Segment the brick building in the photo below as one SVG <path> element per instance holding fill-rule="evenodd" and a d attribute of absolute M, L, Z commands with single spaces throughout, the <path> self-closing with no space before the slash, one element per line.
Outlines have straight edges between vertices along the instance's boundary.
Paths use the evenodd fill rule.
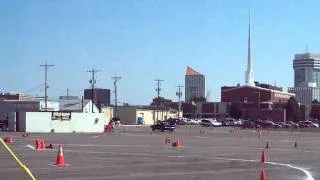
<path fill-rule="evenodd" d="M 289 98 L 296 95 L 291 93 L 283 92 L 281 88 L 265 84 L 260 84 L 257 82 L 255 82 L 255 86 L 243 86 L 221 87 L 221 102 L 230 102 L 228 103 L 240 102 L 242 106 L 242 111 L 241 116 L 245 119 L 272 119 L 278 121 L 284 121 L 286 118 L 286 112 L 284 108 Z"/>

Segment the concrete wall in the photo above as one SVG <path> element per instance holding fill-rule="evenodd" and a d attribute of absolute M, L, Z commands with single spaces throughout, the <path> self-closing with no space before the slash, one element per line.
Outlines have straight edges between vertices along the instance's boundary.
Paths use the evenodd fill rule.
<path fill-rule="evenodd" d="M 136 121 L 137 121 L 136 116 L 136 107 L 128 107 L 122 106 L 124 107 L 118 107 L 118 117 L 119 117 L 122 124 L 128 125 L 132 125 L 137 124 Z"/>
<path fill-rule="evenodd" d="M 25 132 L 26 130 L 26 120 L 25 122 L 26 116 L 26 112 L 18 112 L 19 114 L 19 124 L 20 132 Z"/>
<path fill-rule="evenodd" d="M 20 121 L 26 120 L 26 132 L 51 132 L 52 128 L 56 132 L 67 132 L 65 133 L 72 132 L 102 132 L 106 123 L 107 123 L 104 117 L 103 113 L 71 113 L 71 120 L 51 120 L 51 112 L 27 112 L 24 119 L 21 118 Z"/>
<path fill-rule="evenodd" d="M 105 114 L 104 115 L 104 118 L 107 120 L 111 120 L 113 116 L 113 111 L 114 111 L 113 107 L 109 106 L 103 106 L 101 109 L 101 113 Z"/>
<path fill-rule="evenodd" d="M 14 112 L 9 112 L 8 115 L 8 131 L 15 132 L 16 130 L 16 113 Z"/>

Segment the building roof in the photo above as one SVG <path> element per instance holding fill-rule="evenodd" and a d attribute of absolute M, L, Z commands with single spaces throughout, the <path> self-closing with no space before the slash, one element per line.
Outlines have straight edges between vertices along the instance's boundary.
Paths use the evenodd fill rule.
<path fill-rule="evenodd" d="M 184 75 L 189 76 L 200 76 L 198 75 L 202 76 L 202 74 L 201 74 L 195 70 L 191 68 L 188 66 L 187 65 L 186 74 Z"/>
<path fill-rule="evenodd" d="M 59 103 L 59 107 L 60 111 L 83 111 L 83 107 L 87 105 L 90 101 L 91 100 L 84 100 L 83 103 L 83 105 L 81 100 L 60 100 Z"/>
<path fill-rule="evenodd" d="M 225 91 L 231 91 L 236 89 L 245 88 L 249 88 L 261 90 L 273 92 L 281 94 L 287 94 L 285 95 L 295 96 L 295 94 L 281 91 L 271 89 L 255 86 L 235 86 L 231 87 L 222 87 L 221 91 L 227 92 Z"/>

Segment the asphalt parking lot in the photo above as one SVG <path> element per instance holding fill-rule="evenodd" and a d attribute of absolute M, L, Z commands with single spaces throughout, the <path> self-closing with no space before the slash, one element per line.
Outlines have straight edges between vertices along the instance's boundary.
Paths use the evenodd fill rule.
<path fill-rule="evenodd" d="M 265 131 L 262 131 L 260 140 L 255 130 L 244 130 L 229 128 L 202 128 L 205 133 L 200 133 L 200 127 L 194 126 L 181 126 L 174 133 L 152 132 L 149 127 L 138 127 L 118 127 L 113 133 L 101 134 L 66 134 L 50 133 L 44 134 L 30 133 L 30 137 L 22 137 L 20 133 L 10 133 L 0 132 L 2 138 L 9 135 L 13 136 L 15 142 L 9 146 L 31 171 L 37 179 L 86 180 L 113 179 L 153 180 L 170 179 L 183 180 L 187 179 L 246 180 L 255 180 L 260 179 L 260 170 L 264 170 L 268 180 L 315 180 L 320 179 L 320 134 L 316 132 Z M 2 146 L 0 146 L 0 179 L 29 179 Z M 54 166 L 57 154 L 57 144 L 63 144 L 63 152 L 67 166 L 63 167 Z M 53 150 L 38 151 L 34 149 L 36 138 L 43 138 L 46 144 L 51 143 L 55 146 Z M 179 139 L 183 147 L 175 148 L 164 143 L 166 135 L 172 142 Z M 264 149 L 267 157 L 267 163 L 261 163 L 261 154 Z M 270 149 L 265 149 L 267 141 Z M 294 148 L 294 142 L 297 142 L 298 147 Z"/>

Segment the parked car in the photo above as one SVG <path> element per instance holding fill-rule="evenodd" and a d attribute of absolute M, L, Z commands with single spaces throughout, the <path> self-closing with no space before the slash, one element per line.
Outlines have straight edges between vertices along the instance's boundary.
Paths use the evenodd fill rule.
<path fill-rule="evenodd" d="M 223 126 L 235 126 L 237 124 L 235 119 L 231 118 L 227 118 L 223 120 L 222 123 Z"/>
<path fill-rule="evenodd" d="M 275 128 L 275 123 L 274 123 L 271 121 L 263 121 L 259 123 L 260 127 L 263 128 Z"/>
<path fill-rule="evenodd" d="M 292 126 L 290 124 L 283 122 L 278 122 L 277 124 L 281 125 L 283 128 L 290 128 Z"/>
<path fill-rule="evenodd" d="M 259 128 L 260 126 L 260 125 L 257 121 L 249 120 L 244 120 L 242 125 L 240 126 L 243 128 Z"/>
<path fill-rule="evenodd" d="M 282 128 L 282 125 L 278 123 L 273 123 L 273 128 Z"/>
<path fill-rule="evenodd" d="M 155 124 L 150 126 L 152 130 L 153 131 L 158 130 L 163 131 L 167 130 L 169 131 L 173 131 L 177 128 L 176 127 L 175 123 L 168 121 L 157 121 L 157 123 Z"/>
<path fill-rule="evenodd" d="M 296 128 L 300 127 L 299 126 L 299 124 L 292 121 L 286 121 L 287 124 L 291 125 L 291 127 Z"/>
<path fill-rule="evenodd" d="M 206 127 L 221 126 L 222 124 L 222 123 L 216 120 L 204 119 L 202 119 L 200 123 L 201 126 Z"/>
<path fill-rule="evenodd" d="M 314 123 L 310 121 L 299 121 L 299 127 L 305 128 L 304 127 L 308 128 L 312 127 L 313 128 L 319 128 L 319 124 Z"/>
<path fill-rule="evenodd" d="M 194 119 L 187 119 L 186 124 L 191 125 L 196 125 L 200 123 L 196 120 Z"/>

